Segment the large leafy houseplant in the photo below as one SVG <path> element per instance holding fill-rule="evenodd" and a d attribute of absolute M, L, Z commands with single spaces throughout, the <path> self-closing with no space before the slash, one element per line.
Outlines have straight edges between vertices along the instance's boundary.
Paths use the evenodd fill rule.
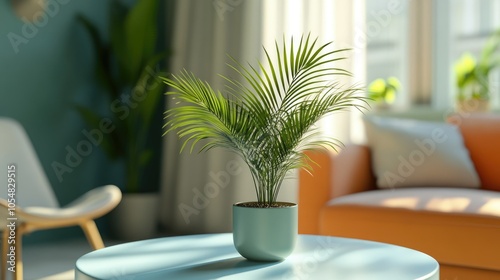
<path fill-rule="evenodd" d="M 336 140 L 322 137 L 314 126 L 326 114 L 354 107 L 363 108 L 365 98 L 357 95 L 358 88 L 352 87 L 343 88 L 333 79 L 338 75 L 351 75 L 348 71 L 334 67 L 334 63 L 345 58 L 340 56 L 345 50 L 328 50 L 329 44 L 320 45 L 308 36 L 302 36 L 298 43 L 292 39 L 289 46 L 284 42 L 280 49 L 277 42 L 274 60 L 265 48 L 267 68 L 262 62 L 255 66 L 245 66 L 233 59 L 229 65 L 242 79 L 238 80 L 223 76 L 226 82 L 227 94 L 223 94 L 190 73 L 185 71 L 164 80 L 171 90 L 166 93 L 180 102 L 166 112 L 166 132 L 175 131 L 184 139 L 183 149 L 191 142 L 191 151 L 202 140 L 201 151 L 218 147 L 225 148 L 238 154 L 248 166 L 253 179 L 257 200 L 252 202 L 233 204 L 233 239 L 235 247 L 241 255 L 250 260 L 269 261 L 282 260 L 294 250 L 297 233 L 297 208 L 295 204 L 277 201 L 282 182 L 289 171 L 296 168 L 311 168 L 304 151 L 321 147 L 335 147 L 339 144 Z"/>
<path fill-rule="evenodd" d="M 91 107 L 77 106 L 79 112 L 88 125 L 93 128 L 98 128 L 102 119 L 110 119 L 114 128 L 110 133 L 104 133 L 100 146 L 111 160 L 122 160 L 124 164 L 125 184 L 121 189 L 126 193 L 137 193 L 153 191 L 156 189 L 142 187 L 141 177 L 152 158 L 154 148 L 148 138 L 152 133 L 154 117 L 160 108 L 159 106 L 164 86 L 158 78 L 158 65 L 165 55 L 157 51 L 158 24 L 157 19 L 159 0 L 138 0 L 130 7 L 117 0 L 112 0 L 110 4 L 109 29 L 110 39 L 107 43 L 96 26 L 85 16 L 79 15 L 78 19 L 83 25 L 90 36 L 96 56 L 96 71 L 97 78 L 107 95 L 108 104 L 104 112 Z"/>

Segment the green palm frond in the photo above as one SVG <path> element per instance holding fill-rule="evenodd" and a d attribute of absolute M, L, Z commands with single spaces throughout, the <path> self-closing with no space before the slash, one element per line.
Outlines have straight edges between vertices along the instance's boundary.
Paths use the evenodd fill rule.
<path fill-rule="evenodd" d="M 359 94 L 360 88 L 352 87 L 343 88 L 334 78 L 340 75 L 352 75 L 347 71 L 332 65 L 345 57 L 341 56 L 347 49 L 328 51 L 330 44 L 318 45 L 317 39 L 312 40 L 308 37 L 301 37 L 297 46 L 291 39 L 289 48 L 285 42 L 281 47 L 276 43 L 276 57 L 274 61 L 268 51 L 264 49 L 266 66 L 260 62 L 257 67 L 251 65 L 245 66 L 232 57 L 229 65 L 242 79 L 236 80 L 221 76 L 227 83 L 228 96 L 224 95 L 186 70 L 163 81 L 171 88 L 167 94 L 178 100 L 178 104 L 165 112 L 165 124 L 166 132 L 175 131 L 184 141 L 182 149 L 191 143 L 191 152 L 199 141 L 208 140 L 200 151 L 218 147 L 226 148 L 240 155 L 247 164 L 254 180 L 258 202 L 268 206 L 276 202 L 282 181 L 290 170 L 297 168 L 311 168 L 303 151 L 324 147 L 336 148 L 341 144 L 338 140 L 321 137 L 314 125 L 325 115 L 354 107 L 363 110 L 367 100 Z"/>

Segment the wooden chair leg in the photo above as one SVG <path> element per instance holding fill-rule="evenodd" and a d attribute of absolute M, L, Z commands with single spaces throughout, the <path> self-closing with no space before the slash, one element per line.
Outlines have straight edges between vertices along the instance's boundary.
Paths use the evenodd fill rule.
<path fill-rule="evenodd" d="M 88 241 L 94 250 L 104 248 L 104 244 L 102 240 L 101 236 L 95 223 L 92 219 L 81 224 L 80 225 L 82 228 L 86 236 Z"/>
<path fill-rule="evenodd" d="M 16 246 L 14 251 L 15 255 L 15 261 L 14 280 L 23 280 L 23 272 L 22 249 L 22 234 L 24 233 L 23 229 L 23 225 L 17 225 L 15 231 L 15 243 L 11 244 L 8 242 L 11 232 L 7 227 L 2 233 L 2 255 L 1 259 L 3 259 L 1 266 L 2 271 L 1 272 L 1 279 L 3 280 L 7 279 L 7 272 L 8 270 L 7 265 L 7 261 L 11 261 L 7 255 L 10 250 L 10 246 Z"/>
<path fill-rule="evenodd" d="M 6 227 L 2 232 L 2 248 L 1 252 L 2 256 L 0 258 L 2 260 L 1 263 L 1 272 L 0 279 L 2 280 L 6 280 L 7 272 L 7 263 L 8 243 L 8 239 L 9 231 Z"/>
<path fill-rule="evenodd" d="M 23 271 L 22 250 L 22 236 L 24 232 L 23 228 L 24 224 L 23 225 L 19 225 L 16 227 L 15 234 L 16 232 L 15 239 L 15 243 L 16 263 L 16 269 L 14 274 L 15 276 L 15 280 L 23 280 Z"/>

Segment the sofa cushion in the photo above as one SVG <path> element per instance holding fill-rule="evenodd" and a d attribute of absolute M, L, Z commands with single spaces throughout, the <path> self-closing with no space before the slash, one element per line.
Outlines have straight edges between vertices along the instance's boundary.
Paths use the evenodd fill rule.
<path fill-rule="evenodd" d="M 500 193 L 496 192 L 474 189 L 432 188 L 404 188 L 406 189 L 377 190 L 348 195 L 331 200 L 322 210 L 320 217 L 320 234 L 364 239 L 394 244 L 411 248 L 427 253 L 435 258 L 442 264 L 492 270 L 500 270 L 500 261 L 498 257 L 500 246 L 498 239 L 500 235 Z"/>
<path fill-rule="evenodd" d="M 468 149 L 471 157 L 481 181 L 482 188 L 492 190 L 500 191 L 500 115 L 486 114 L 470 114 L 468 115 L 456 115 L 448 118 L 448 121 L 458 125 L 463 136 L 465 145 Z"/>
<path fill-rule="evenodd" d="M 481 184 L 457 126 L 441 122 L 432 122 L 371 116 L 364 118 L 367 139 L 367 143 L 372 152 L 372 166 L 379 188 L 390 188 L 423 186 L 446 187 L 471 187 L 478 188 Z"/>
<path fill-rule="evenodd" d="M 339 197 L 330 201 L 328 205 L 354 204 L 359 205 L 408 209 L 418 211 L 430 211 L 448 213 L 458 213 L 471 215 L 490 216 L 494 216 L 498 217 L 500 223 L 500 192 L 473 189 L 457 188 L 431 188 L 424 187 L 420 188 L 408 188 L 392 190 L 379 190 L 363 192 Z"/>

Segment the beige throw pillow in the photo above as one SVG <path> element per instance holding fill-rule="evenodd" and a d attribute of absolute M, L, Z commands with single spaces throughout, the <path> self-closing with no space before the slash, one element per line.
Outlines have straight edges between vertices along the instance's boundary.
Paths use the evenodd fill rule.
<path fill-rule="evenodd" d="M 444 123 L 370 116 L 366 116 L 364 120 L 368 145 L 372 152 L 372 167 L 377 180 L 378 188 L 419 187 L 465 187 L 476 188 L 480 187 L 480 181 L 460 133 L 456 126 Z"/>

